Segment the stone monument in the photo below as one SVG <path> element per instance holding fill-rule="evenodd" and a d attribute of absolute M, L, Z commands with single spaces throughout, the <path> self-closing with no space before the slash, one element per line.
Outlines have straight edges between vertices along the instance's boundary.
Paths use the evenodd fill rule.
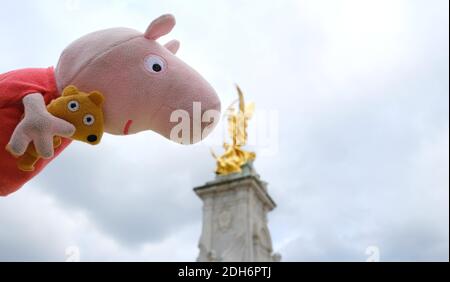
<path fill-rule="evenodd" d="M 232 140 L 231 144 L 224 143 L 225 153 L 219 157 L 212 153 L 217 162 L 216 179 L 194 190 L 203 202 L 203 226 L 199 244 L 200 253 L 196 261 L 203 262 L 275 262 L 281 260 L 281 255 L 273 253 L 272 242 L 268 226 L 267 214 L 277 206 L 268 193 L 267 185 L 256 172 L 253 166 L 256 154 L 242 149 L 247 139 L 247 124 L 254 111 L 254 104 L 245 105 L 243 92 L 237 86 L 239 97 L 239 108 L 236 113 L 232 105 L 227 111 L 230 136 Z"/>

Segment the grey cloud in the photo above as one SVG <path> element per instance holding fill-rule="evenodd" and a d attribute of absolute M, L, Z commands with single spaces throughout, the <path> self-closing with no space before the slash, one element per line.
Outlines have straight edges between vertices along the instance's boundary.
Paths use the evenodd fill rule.
<path fill-rule="evenodd" d="M 199 221 L 201 217 L 201 203 L 192 191 L 193 186 L 204 184 L 195 180 L 201 178 L 201 173 L 194 174 L 190 171 L 206 172 L 211 171 L 212 159 L 202 150 L 190 150 L 183 152 L 186 148 L 175 146 L 169 150 L 170 145 L 159 145 L 152 148 L 141 147 L 142 152 L 129 150 L 131 158 L 116 156 L 115 150 L 122 150 L 119 146 L 102 148 L 98 154 L 91 154 L 89 148 L 79 146 L 75 149 L 70 149 L 53 165 L 42 174 L 37 181 L 44 192 L 53 194 L 69 207 L 85 210 L 102 229 L 125 244 L 138 244 L 157 241 L 182 227 Z M 152 138 L 146 135 L 149 139 L 149 144 L 156 142 L 160 137 Z M 129 146 L 125 141 L 122 146 Z M 161 153 L 161 146 L 166 148 Z"/>

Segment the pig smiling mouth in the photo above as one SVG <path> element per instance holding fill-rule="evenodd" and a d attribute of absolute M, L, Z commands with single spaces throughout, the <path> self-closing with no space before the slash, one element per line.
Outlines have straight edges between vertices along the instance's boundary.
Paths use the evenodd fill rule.
<path fill-rule="evenodd" d="M 124 135 L 128 135 L 129 133 L 130 128 L 133 122 L 132 120 L 128 120 L 124 128 L 123 133 Z"/>

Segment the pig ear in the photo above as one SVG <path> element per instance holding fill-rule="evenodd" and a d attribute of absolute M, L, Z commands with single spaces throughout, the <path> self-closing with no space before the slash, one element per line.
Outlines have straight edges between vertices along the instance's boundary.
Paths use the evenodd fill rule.
<path fill-rule="evenodd" d="M 75 86 L 71 85 L 69 86 L 67 86 L 63 91 L 62 96 L 72 96 L 77 95 L 79 94 L 79 90 Z"/>
<path fill-rule="evenodd" d="M 180 42 L 177 40 L 173 40 L 169 42 L 165 45 L 165 48 L 172 52 L 174 54 L 176 54 L 178 51 L 180 47 Z"/>
<path fill-rule="evenodd" d="M 104 101 L 104 97 L 100 92 L 96 91 L 89 93 L 89 96 L 88 96 L 91 101 L 98 106 L 101 107 Z"/>
<path fill-rule="evenodd" d="M 170 14 L 166 14 L 158 18 L 151 23 L 144 35 L 147 39 L 154 40 L 156 40 L 161 37 L 171 32 L 171 31 L 174 27 L 176 25 L 176 21 L 174 16 Z"/>

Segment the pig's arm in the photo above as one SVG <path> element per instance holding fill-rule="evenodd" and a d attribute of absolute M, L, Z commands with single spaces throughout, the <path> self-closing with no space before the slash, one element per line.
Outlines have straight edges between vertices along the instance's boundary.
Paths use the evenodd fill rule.
<path fill-rule="evenodd" d="M 53 138 L 55 135 L 65 137 L 71 137 L 75 131 L 75 127 L 71 124 L 61 119 L 52 116 L 47 110 L 45 102 L 42 95 L 39 93 L 34 93 L 26 96 L 23 101 L 25 111 L 24 113 L 24 117 L 15 129 L 11 138 L 6 148 L 11 154 L 18 157 L 24 154 L 30 142 L 34 143 L 37 153 L 42 157 L 47 159 L 52 158 L 54 153 L 53 142 Z"/>

